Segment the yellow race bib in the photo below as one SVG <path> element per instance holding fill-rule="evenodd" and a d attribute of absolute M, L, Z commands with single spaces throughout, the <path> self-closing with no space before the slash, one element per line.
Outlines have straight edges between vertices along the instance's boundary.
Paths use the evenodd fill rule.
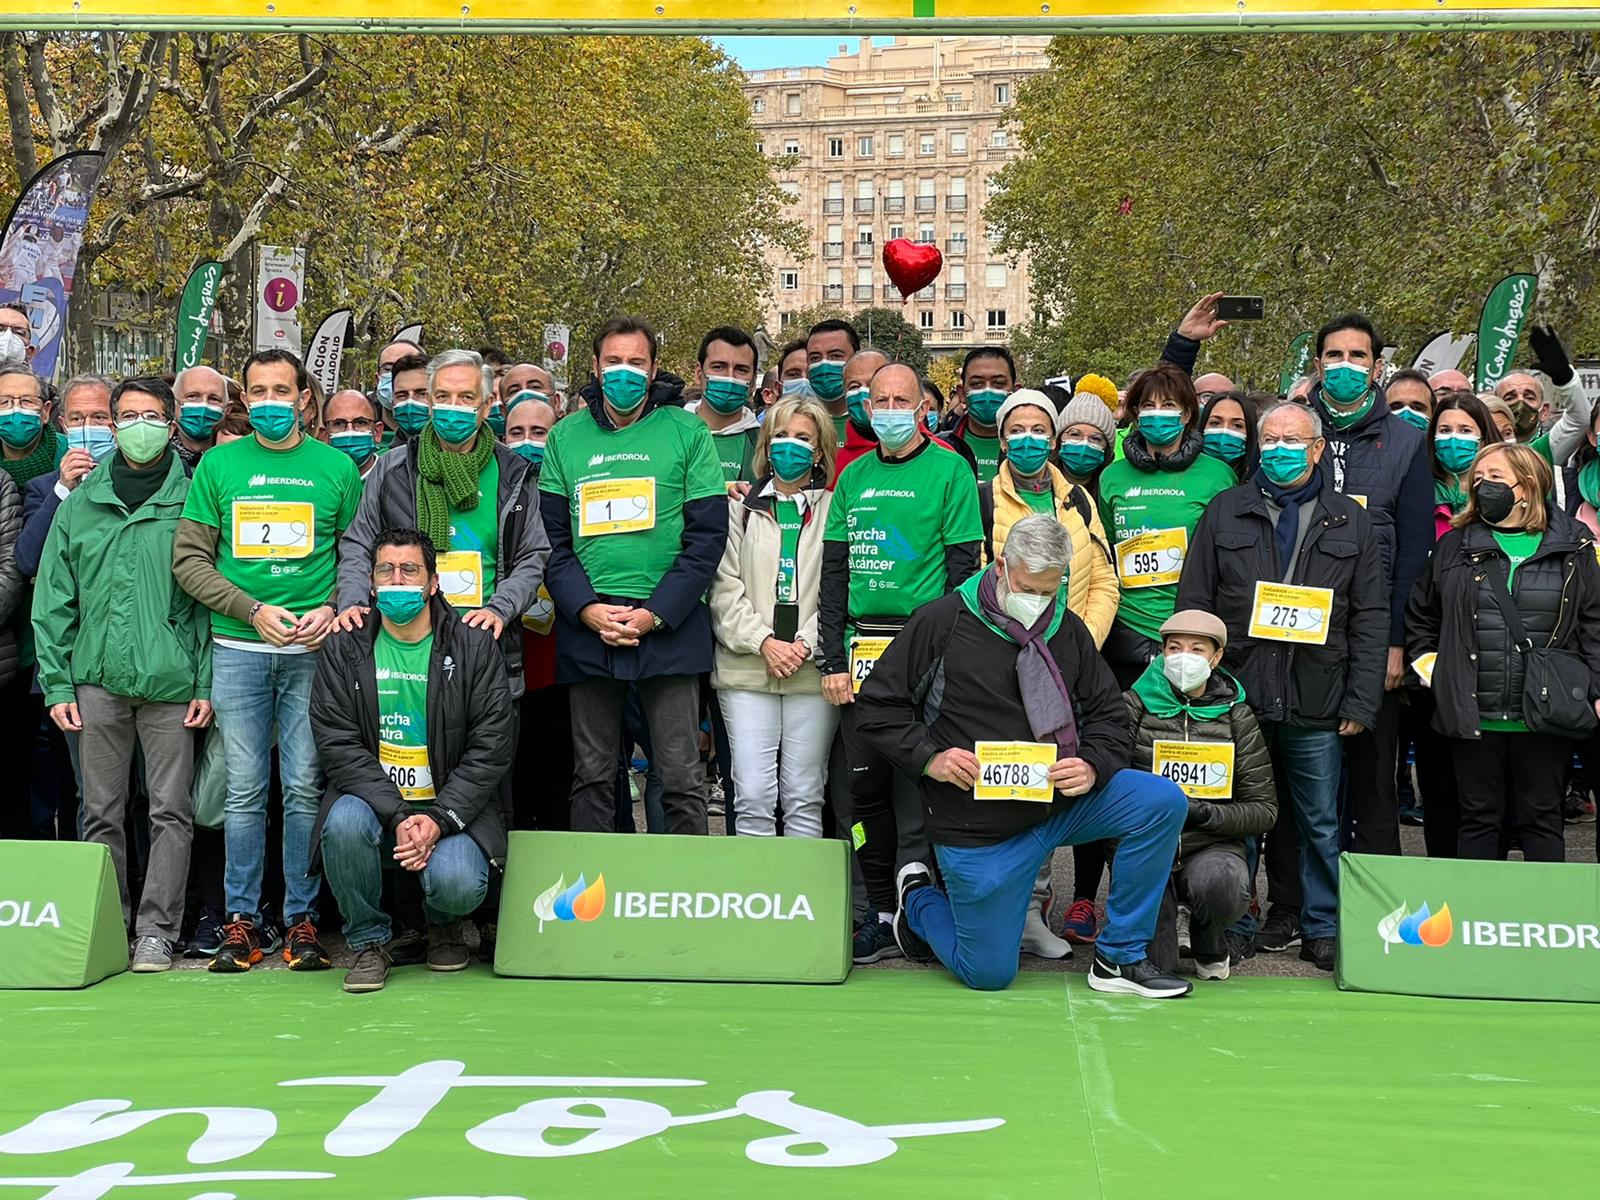
<path fill-rule="evenodd" d="M 553 601 L 543 584 L 540 584 L 534 603 L 522 617 L 522 623 L 524 627 L 540 635 L 548 635 L 553 627 L 555 616 Z"/>
<path fill-rule="evenodd" d="M 408 747 L 386 742 L 379 742 L 379 761 L 405 801 L 417 803 L 432 801 L 436 797 L 427 747 Z"/>
<path fill-rule="evenodd" d="M 235 501 L 232 507 L 232 552 L 235 559 L 296 559 L 308 557 L 314 549 L 315 506 L 308 502 L 269 502 Z"/>
<path fill-rule="evenodd" d="M 1009 800 L 1048 803 L 1052 801 L 1054 790 L 1048 779 L 1048 770 L 1058 757 L 1058 749 L 1055 745 L 1027 742 L 978 742 L 973 749 L 979 765 L 979 775 L 973 789 L 974 800 Z"/>
<path fill-rule="evenodd" d="M 891 644 L 892 638 L 856 638 L 851 640 L 850 653 L 850 674 L 853 693 L 858 693 L 875 666 L 878 660 Z"/>
<path fill-rule="evenodd" d="M 579 537 L 592 537 L 649 530 L 656 524 L 656 480 L 652 477 L 597 480 L 578 485 Z"/>
<path fill-rule="evenodd" d="M 1151 532 L 1134 536 L 1118 544 L 1116 550 L 1119 577 L 1123 588 L 1135 589 L 1176 584 L 1181 577 L 1188 541 L 1188 531 L 1178 528 Z"/>
<path fill-rule="evenodd" d="M 1176 782 L 1187 796 L 1197 799 L 1228 799 L 1232 797 L 1235 748 L 1232 742 L 1184 742 L 1159 740 L 1153 743 L 1152 773 Z"/>
<path fill-rule="evenodd" d="M 1248 633 L 1251 638 L 1323 646 L 1327 641 L 1333 603 L 1333 590 L 1328 588 L 1303 587 L 1257 581 Z"/>
<path fill-rule="evenodd" d="M 440 591 L 453 607 L 474 609 L 481 608 L 484 601 L 482 555 L 476 551 L 451 551 L 438 554 L 437 569 L 440 580 Z"/>

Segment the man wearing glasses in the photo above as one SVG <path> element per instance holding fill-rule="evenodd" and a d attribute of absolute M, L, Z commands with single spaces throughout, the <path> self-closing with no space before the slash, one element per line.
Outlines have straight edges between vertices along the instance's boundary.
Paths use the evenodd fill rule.
<path fill-rule="evenodd" d="M 330 445 L 348 455 L 356 465 L 364 481 L 377 463 L 377 450 L 384 431 L 380 405 L 360 390 L 348 389 L 336 393 L 329 399 L 324 412 L 323 437 Z"/>
<path fill-rule="evenodd" d="M 344 936 L 357 957 L 344 982 L 346 992 L 369 992 L 383 988 L 390 966 L 391 921 L 382 908 L 382 869 L 395 867 L 419 874 L 427 923 L 427 963 L 433 971 L 458 971 L 469 965 L 462 920 L 486 897 L 491 867 L 500 870 L 507 852 L 506 828 L 496 794 L 513 758 L 513 716 L 501 657 L 490 640 L 468 629 L 441 595 L 436 551 L 428 536 L 414 529 L 386 529 L 376 538 L 363 577 L 379 615 L 356 629 L 335 635 L 322 653 L 312 692 L 310 721 L 329 783 L 319 817 L 316 851 L 344 918 Z"/>
<path fill-rule="evenodd" d="M 8 362 L 0 370 L 0 470 L 10 475 L 21 488 L 33 479 L 57 469 L 67 449 L 65 440 L 50 423 L 53 407 L 44 381 L 22 362 Z"/>
<path fill-rule="evenodd" d="M 361 482 L 351 458 L 302 434 L 297 414 L 310 392 L 310 378 L 296 356 L 275 348 L 249 356 L 242 377 L 254 436 L 222 445 L 204 455 L 195 473 L 174 544 L 173 572 L 184 589 L 212 611 L 213 700 L 224 747 L 228 788 L 224 819 L 228 923 L 210 971 L 244 972 L 276 946 L 276 933 L 261 926 L 261 897 L 271 745 L 267 732 L 275 723 L 284 800 L 283 853 L 287 931 L 284 957 L 293 970 L 325 969 L 331 962 L 317 939 L 314 908 L 321 881 L 310 869 L 312 831 L 321 797 L 322 779 L 307 716 L 317 651 L 333 626 L 338 537 L 349 523 L 360 497 Z"/>

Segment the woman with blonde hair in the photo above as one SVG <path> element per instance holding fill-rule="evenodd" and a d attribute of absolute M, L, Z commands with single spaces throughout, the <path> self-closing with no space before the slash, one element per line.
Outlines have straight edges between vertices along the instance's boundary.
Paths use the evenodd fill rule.
<path fill-rule="evenodd" d="M 823 699 L 820 674 L 814 662 L 825 527 L 838 444 L 833 419 L 815 399 L 794 395 L 770 406 L 751 455 L 756 481 L 744 499 L 731 498 L 728 540 L 709 598 L 716 644 L 712 678 L 728 733 L 737 806 L 736 829 L 740 835 L 774 836 L 780 810 L 786 836 L 820 837 L 826 768 L 840 710 Z"/>
<path fill-rule="evenodd" d="M 1470 859 L 1504 859 L 1513 836 L 1520 842 L 1525 861 L 1564 861 L 1562 809 L 1565 770 L 1575 743 L 1593 732 L 1600 712 L 1600 569 L 1591 532 L 1547 500 L 1553 482 L 1550 466 L 1532 447 L 1501 443 L 1482 448 L 1471 467 L 1471 493 L 1418 580 L 1408 603 L 1408 653 L 1421 661 L 1435 700 L 1435 727 L 1451 741 L 1460 795 L 1459 857 Z"/>

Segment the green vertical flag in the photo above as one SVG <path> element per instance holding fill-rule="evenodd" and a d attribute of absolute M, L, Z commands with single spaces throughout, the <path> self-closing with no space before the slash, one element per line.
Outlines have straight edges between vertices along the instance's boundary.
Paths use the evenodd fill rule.
<path fill-rule="evenodd" d="M 1480 320 L 1477 345 L 1476 389 L 1481 392 L 1494 389 L 1511 370 L 1522 332 L 1531 312 L 1537 280 L 1533 275 L 1512 273 L 1494 286 L 1485 301 Z"/>
<path fill-rule="evenodd" d="M 1298 379 L 1306 375 L 1310 369 L 1315 335 L 1308 330 L 1296 337 L 1291 343 L 1285 356 L 1280 377 L 1280 394 L 1286 394 Z"/>
<path fill-rule="evenodd" d="M 191 273 L 184 288 L 178 312 L 175 342 L 175 371 L 180 372 L 201 362 L 212 320 L 224 265 L 219 261 L 207 260 L 198 264 Z"/>

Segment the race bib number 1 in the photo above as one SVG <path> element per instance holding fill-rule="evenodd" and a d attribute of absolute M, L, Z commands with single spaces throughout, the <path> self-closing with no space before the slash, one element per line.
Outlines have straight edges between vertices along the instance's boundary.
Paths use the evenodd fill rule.
<path fill-rule="evenodd" d="M 1048 778 L 1048 770 L 1058 757 L 1058 749 L 1055 745 L 1027 742 L 977 742 L 973 750 L 980 770 L 973 791 L 974 800 L 1010 800 L 1049 803 L 1053 798 L 1053 789 Z"/>
<path fill-rule="evenodd" d="M 1326 645 L 1333 601 L 1333 591 L 1328 588 L 1301 587 L 1257 581 L 1248 633 L 1251 638 L 1314 645 Z"/>
<path fill-rule="evenodd" d="M 1118 572 L 1123 588 L 1135 589 L 1176 584 L 1181 577 L 1187 546 L 1188 532 L 1180 528 L 1152 532 L 1131 537 L 1117 545 Z"/>
<path fill-rule="evenodd" d="M 656 522 L 655 478 L 651 477 L 597 480 L 578 485 L 579 537 L 589 537 L 644 531 L 653 528 Z"/>
<path fill-rule="evenodd" d="M 1165 741 L 1158 740 L 1152 744 L 1152 773 L 1176 782 L 1186 795 L 1195 799 L 1231 799 L 1234 768 L 1235 746 L 1230 742 L 1217 743 Z"/>
<path fill-rule="evenodd" d="M 264 502 L 234 501 L 232 508 L 232 554 L 235 559 L 296 559 L 308 557 L 314 548 L 315 506 L 308 502 Z"/>
<path fill-rule="evenodd" d="M 858 693 L 879 659 L 889 646 L 892 639 L 882 638 L 857 638 L 852 640 L 850 650 L 850 672 L 852 691 Z"/>

